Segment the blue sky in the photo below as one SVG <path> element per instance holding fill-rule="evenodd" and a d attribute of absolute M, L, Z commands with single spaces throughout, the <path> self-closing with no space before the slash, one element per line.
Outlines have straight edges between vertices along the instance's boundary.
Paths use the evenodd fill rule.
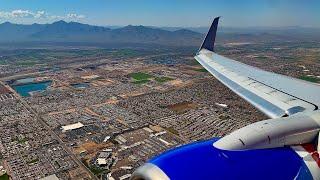
<path fill-rule="evenodd" d="M 35 23 L 48 23 L 62 19 L 68 21 L 76 21 L 90 24 L 101 25 L 126 25 L 130 24 L 135 25 L 170 26 L 190 27 L 201 26 L 207 26 L 214 16 L 222 16 L 222 26 L 242 27 L 255 26 L 297 26 L 320 27 L 320 0 L 0 0 L 0 23 L 7 21 L 26 24 Z"/>

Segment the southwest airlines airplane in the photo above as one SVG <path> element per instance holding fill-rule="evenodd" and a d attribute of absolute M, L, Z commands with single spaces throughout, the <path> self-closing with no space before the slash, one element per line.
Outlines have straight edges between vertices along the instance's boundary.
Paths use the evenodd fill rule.
<path fill-rule="evenodd" d="M 216 17 L 213 22 L 207 35 L 195 59 L 217 79 L 237 94 L 267 115 L 270 119 L 255 123 L 242 128 L 222 138 L 216 138 L 206 141 L 185 145 L 164 153 L 152 159 L 134 172 L 131 178 L 133 180 L 186 180 L 190 179 L 199 180 L 242 180 L 261 179 L 276 180 L 311 179 L 320 180 L 320 159 L 319 155 L 320 145 L 319 137 L 320 121 L 320 86 L 316 84 L 262 70 L 216 54 L 214 50 L 214 46 L 219 17 Z"/>

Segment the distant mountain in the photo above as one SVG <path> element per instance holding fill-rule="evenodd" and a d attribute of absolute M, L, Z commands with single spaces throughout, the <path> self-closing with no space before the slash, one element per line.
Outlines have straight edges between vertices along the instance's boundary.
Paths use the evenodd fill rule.
<path fill-rule="evenodd" d="M 320 28 L 292 26 L 289 27 L 219 27 L 218 32 L 218 40 L 227 41 L 264 41 L 262 42 L 269 41 L 320 41 Z M 204 34 L 208 31 L 209 27 L 186 27 L 185 29 Z M 177 27 L 162 27 L 160 28 L 169 31 L 174 31 L 182 28 Z"/>
<path fill-rule="evenodd" d="M 129 43 L 136 44 L 136 43 L 148 45 L 149 44 L 181 46 L 199 46 L 208 28 L 206 27 L 187 28 L 183 29 L 178 27 L 164 27 L 136 26 L 128 25 L 130 26 L 120 27 L 110 26 L 108 27 L 96 26 L 74 22 L 57 21 L 51 24 L 32 24 L 30 25 L 14 24 L 7 22 L 0 24 L 0 43 L 26 43 L 30 42 L 45 43 L 91 43 L 114 44 Z M 313 28 L 293 27 L 274 28 L 262 27 L 239 28 L 219 27 L 217 39 L 220 42 L 266 42 L 297 41 L 320 41 L 320 29 Z"/>
<path fill-rule="evenodd" d="M 131 26 L 131 25 L 119 28 L 112 29 L 105 27 L 95 26 L 73 22 L 58 21 L 51 24 L 38 24 L 26 25 L 14 24 L 7 22 L 0 25 L 0 42 L 4 43 L 5 42 L 77 42 L 100 43 L 130 43 L 151 44 L 184 45 L 197 45 L 201 42 L 203 35 L 199 33 L 184 29 L 182 29 L 175 31 L 169 31 L 157 28 L 153 28 L 144 26 Z"/>
<path fill-rule="evenodd" d="M 182 29 L 188 29 L 188 30 L 204 34 L 207 33 L 207 32 L 209 28 L 210 27 L 185 27 Z M 172 31 L 176 31 L 181 29 L 181 27 L 158 27 L 164 30 Z"/>
<path fill-rule="evenodd" d="M 279 33 L 281 34 L 289 31 L 291 33 L 302 33 L 315 34 L 315 33 L 319 34 L 320 32 L 320 28 L 310 27 L 291 26 L 283 27 L 229 27 L 219 26 L 219 31 L 223 33 L 230 33 L 241 34 L 246 33 L 250 34 L 255 33 Z M 184 29 L 187 29 L 196 32 L 204 34 L 208 32 L 209 27 L 184 27 Z M 173 31 L 181 29 L 181 27 L 158 27 L 164 30 Z"/>
<path fill-rule="evenodd" d="M 32 34 L 42 30 L 45 26 L 45 25 L 36 24 L 28 25 L 13 24 L 8 22 L 4 22 L 6 23 L 0 24 L 0 41 L 5 42 L 13 42 L 17 41 L 26 40 L 28 39 L 28 36 L 32 35 Z"/>

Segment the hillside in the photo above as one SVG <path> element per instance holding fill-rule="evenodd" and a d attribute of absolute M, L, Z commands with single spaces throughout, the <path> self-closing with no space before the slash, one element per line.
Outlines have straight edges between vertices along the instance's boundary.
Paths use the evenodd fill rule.
<path fill-rule="evenodd" d="M 190 30 L 182 29 L 174 31 L 169 31 L 161 29 L 142 26 L 128 26 L 115 29 L 111 29 L 99 26 L 95 26 L 73 22 L 58 21 L 51 24 L 46 24 L 42 25 L 38 24 L 26 25 L 13 24 L 8 22 L 0 24 L 0 43 L 9 42 L 76 42 L 99 43 L 129 43 L 152 44 L 184 45 L 199 44 L 204 36 L 200 33 L 194 32 Z"/>
<path fill-rule="evenodd" d="M 51 24 L 32 24 L 30 25 L 14 24 L 7 22 L 0 24 L 0 43 L 27 43 L 31 42 L 42 43 L 84 43 L 93 44 L 97 43 L 102 44 L 122 44 L 126 43 L 133 44 L 143 44 L 147 45 L 151 44 L 177 46 L 198 46 L 201 44 L 206 27 L 198 28 L 187 28 L 183 29 L 178 27 L 171 27 L 164 28 L 145 26 L 133 26 L 117 27 L 113 28 L 109 27 L 96 26 L 74 22 L 57 21 Z M 306 41 L 320 41 L 320 30 L 313 28 L 294 27 L 272 28 L 265 27 L 255 28 L 235 28 L 221 27 L 218 31 L 217 42 L 261 42 Z"/>

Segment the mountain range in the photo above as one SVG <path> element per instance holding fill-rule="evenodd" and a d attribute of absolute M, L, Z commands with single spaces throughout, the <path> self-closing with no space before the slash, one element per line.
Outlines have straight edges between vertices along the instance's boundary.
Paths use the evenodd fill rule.
<path fill-rule="evenodd" d="M 0 24 L 0 42 L 72 42 L 107 43 L 136 43 L 149 44 L 188 45 L 191 43 L 195 43 L 199 44 L 204 34 L 185 29 L 182 29 L 171 31 L 155 28 L 143 26 L 130 26 L 132 25 L 114 29 L 99 26 L 95 26 L 73 22 L 58 21 L 51 24 L 34 24 L 28 25 L 14 24 L 7 22 Z"/>
<path fill-rule="evenodd" d="M 139 26 L 109 27 L 96 26 L 74 22 L 57 21 L 51 24 L 30 24 L 32 25 L 15 24 L 7 22 L 0 24 L 0 43 L 43 42 L 48 43 L 103 43 L 107 44 L 120 43 L 130 43 L 167 45 L 180 46 L 199 46 L 201 43 L 207 28 L 206 27 L 194 28 L 162 27 Z M 316 41 L 320 40 L 320 30 L 315 28 L 288 27 L 278 28 L 234 28 L 220 27 L 218 37 L 219 42 L 250 41 L 257 42 L 275 41 L 279 42 L 284 41 Z"/>

